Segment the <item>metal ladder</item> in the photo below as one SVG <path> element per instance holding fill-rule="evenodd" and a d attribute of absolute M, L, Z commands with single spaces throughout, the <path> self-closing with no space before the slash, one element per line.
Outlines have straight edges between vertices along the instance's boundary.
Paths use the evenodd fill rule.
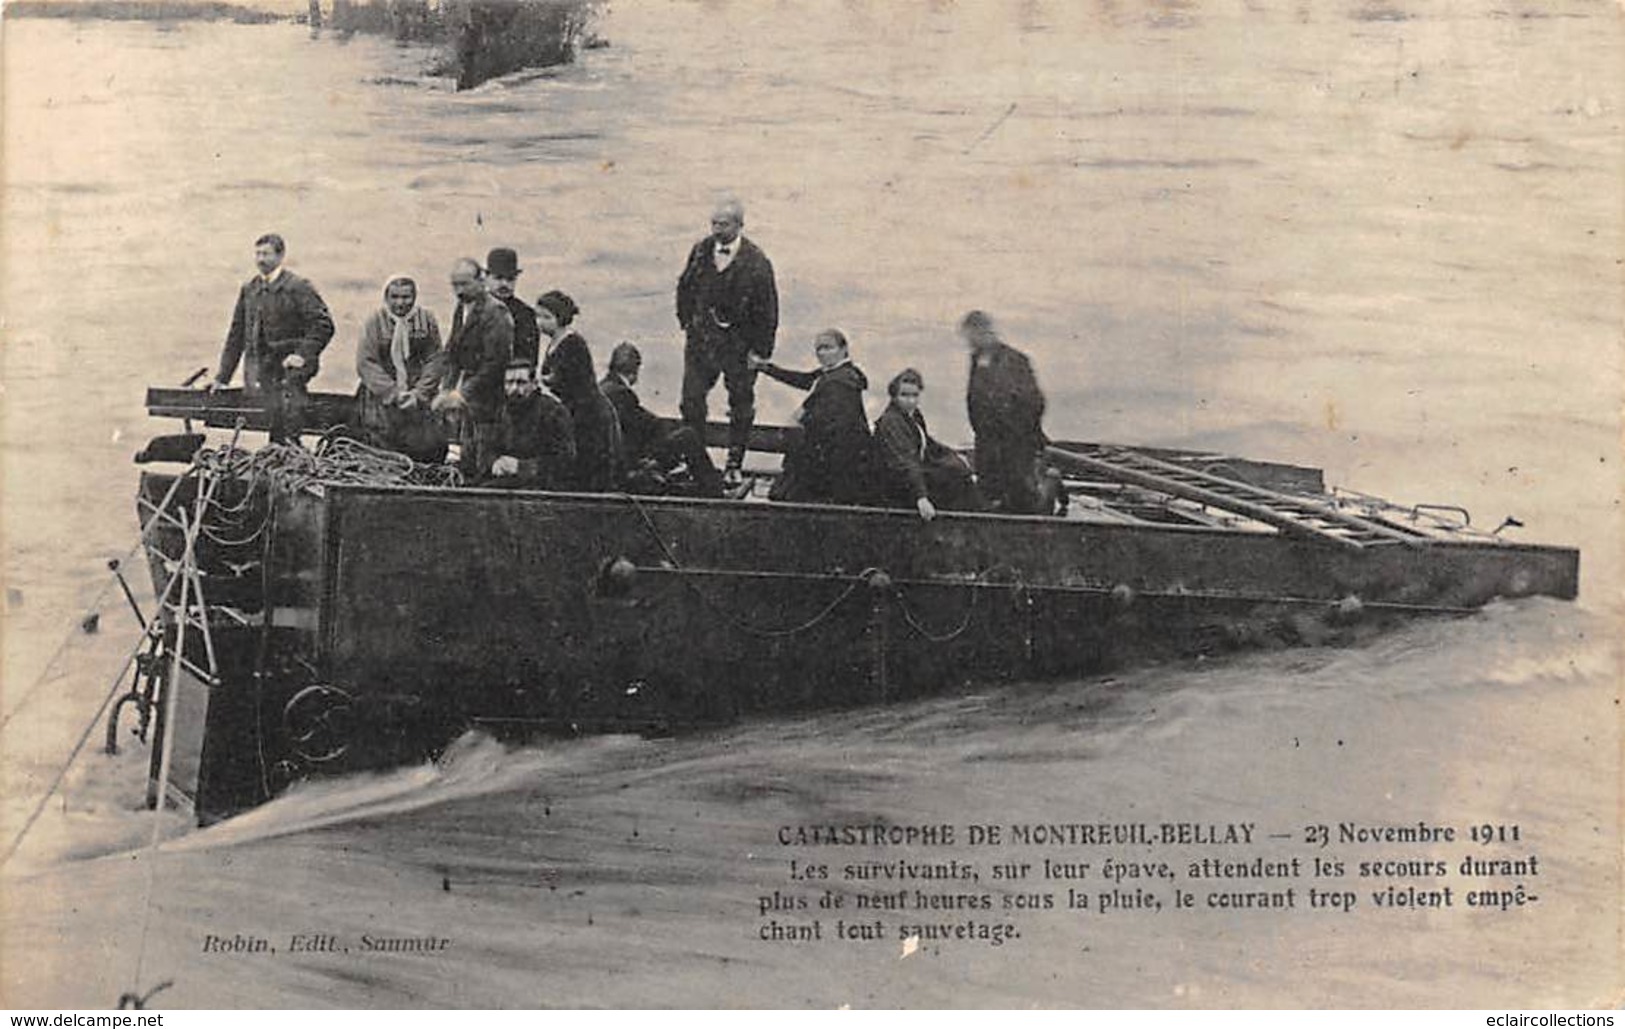
<path fill-rule="evenodd" d="M 1045 456 L 1063 471 L 1093 475 L 1142 487 L 1236 514 L 1301 538 L 1312 539 L 1350 549 L 1399 544 L 1418 546 L 1430 541 L 1425 534 L 1351 514 L 1331 502 L 1287 494 L 1175 464 L 1127 449 L 1102 447 L 1076 448 L 1048 447 Z"/>
<path fill-rule="evenodd" d="M 196 495 L 190 512 L 183 506 L 175 510 L 154 509 L 154 522 L 167 524 L 181 533 L 183 548 L 179 559 L 168 556 L 154 541 L 146 541 L 146 549 L 175 580 L 179 588 L 179 599 L 171 600 L 167 592 L 161 599 L 160 612 L 167 615 L 176 632 L 172 672 L 185 670 L 212 689 L 219 685 L 220 679 L 213 638 L 214 615 L 241 621 L 236 612 L 208 604 L 203 590 L 204 574 L 196 558 L 196 542 L 220 478 L 213 475 L 202 475 L 196 490 Z M 206 668 L 186 657 L 184 642 L 187 629 L 196 629 L 203 641 Z"/>

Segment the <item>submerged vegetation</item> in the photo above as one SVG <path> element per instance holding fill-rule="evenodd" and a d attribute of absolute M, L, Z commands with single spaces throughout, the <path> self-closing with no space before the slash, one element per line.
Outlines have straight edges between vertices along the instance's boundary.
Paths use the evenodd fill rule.
<path fill-rule="evenodd" d="M 546 67 L 571 62 L 578 46 L 593 44 L 588 28 L 601 3 L 596 0 L 411 0 L 369 0 L 363 3 L 334 0 L 331 24 L 337 31 L 387 34 L 401 42 L 425 42 L 442 48 L 441 72 L 456 76 L 458 89 L 468 89 L 490 79 L 524 68 Z"/>
<path fill-rule="evenodd" d="M 572 62 L 577 48 L 604 45 L 590 30 L 602 0 L 328 0 L 325 11 L 321 0 L 311 0 L 307 14 L 276 13 L 222 0 L 15 0 L 5 5 L 5 17 L 23 17 L 129 21 L 228 21 L 246 25 L 295 20 L 347 34 L 360 32 L 388 36 L 400 42 L 425 44 L 437 48 L 438 54 L 430 69 L 432 74 L 454 76 L 460 90 L 521 69 L 548 67 Z"/>
<path fill-rule="evenodd" d="M 243 24 L 258 24 L 290 20 L 287 16 L 219 0 L 75 0 L 69 3 L 58 0 L 13 0 L 5 5 L 5 18 L 52 18 L 133 21 L 180 21 L 184 20 L 227 21 Z"/>

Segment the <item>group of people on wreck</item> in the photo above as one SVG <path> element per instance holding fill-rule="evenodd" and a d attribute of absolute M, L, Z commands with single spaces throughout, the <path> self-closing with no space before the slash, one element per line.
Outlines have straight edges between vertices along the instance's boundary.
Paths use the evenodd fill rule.
<path fill-rule="evenodd" d="M 442 462 L 455 442 L 465 482 L 485 487 L 725 495 L 743 492 L 743 463 L 754 424 L 756 378 L 760 374 L 806 393 L 782 467 L 768 495 L 780 501 L 908 507 L 930 521 L 939 509 L 1043 513 L 1053 512 L 1057 493 L 1042 469 L 1044 400 L 1028 357 L 1003 342 L 987 313 L 971 310 L 958 329 L 971 352 L 966 408 L 974 435 L 973 465 L 930 435 L 919 406 L 926 379 L 913 367 L 897 372 L 887 384 L 889 403 L 870 430 L 863 399 L 869 381 L 853 361 L 851 343 L 839 329 L 824 329 L 812 339 L 816 368 L 800 372 L 773 363 L 779 303 L 772 263 L 743 233 L 744 207 L 728 198 L 711 215 L 711 232 L 692 247 L 676 288 L 676 313 L 686 337 L 679 426 L 644 408 L 636 390 L 644 361 L 638 346 L 625 341 L 612 348 L 603 379 L 596 377 L 591 347 L 575 326 L 581 308 L 557 288 L 541 294 L 533 307 L 515 295 L 521 268 L 513 248 L 492 248 L 483 265 L 468 257 L 454 262 L 449 281 L 457 302 L 446 338 L 409 275 L 392 276 L 383 287 L 383 304 L 364 321 L 356 351 L 358 432 L 369 442 L 427 463 Z M 227 386 L 241 363 L 245 390 L 264 399 L 275 439 L 297 439 L 308 403 L 305 390 L 335 329 L 327 307 L 311 283 L 284 268 L 285 241 L 268 234 L 255 242 L 257 274 L 242 286 L 211 390 Z M 721 378 L 729 411 L 726 465 L 720 473 L 704 445 L 708 397 Z"/>

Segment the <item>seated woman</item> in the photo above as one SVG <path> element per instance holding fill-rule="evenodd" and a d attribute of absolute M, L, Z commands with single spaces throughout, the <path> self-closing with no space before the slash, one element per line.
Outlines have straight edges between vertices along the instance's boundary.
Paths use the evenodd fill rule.
<path fill-rule="evenodd" d="M 536 309 L 537 324 L 546 342 L 541 364 L 541 378 L 546 387 L 563 402 L 570 414 L 575 436 L 576 462 L 572 488 L 599 493 L 617 488 L 621 445 L 619 426 L 614 406 L 599 387 L 587 341 L 580 333 L 569 327 L 580 310 L 571 297 L 555 289 L 538 297 Z"/>
<path fill-rule="evenodd" d="M 440 330 L 432 313 L 417 306 L 417 286 L 411 277 L 400 275 L 390 278 L 384 289 L 384 306 L 372 314 L 364 324 L 356 355 L 356 367 L 361 383 L 357 393 L 357 418 L 366 440 L 373 445 L 403 453 L 417 461 L 429 463 L 443 462 L 447 451 L 447 437 L 440 417 L 429 410 L 439 385 L 442 344 Z"/>
<path fill-rule="evenodd" d="M 868 383 L 863 373 L 851 362 L 848 342 L 840 331 L 828 328 L 815 337 L 813 348 L 820 367 L 810 372 L 787 371 L 756 355 L 746 355 L 749 366 L 781 382 L 810 392 L 795 416 L 802 429 L 798 444 L 786 455 L 782 472 L 770 493 L 770 499 L 793 502 L 863 504 L 870 501 L 870 456 L 872 441 L 863 404 L 863 393 Z"/>
<path fill-rule="evenodd" d="M 908 367 L 888 383 L 889 405 L 874 425 L 877 458 L 877 493 L 880 503 L 915 508 L 923 519 L 930 522 L 939 507 L 948 510 L 979 510 L 982 506 L 968 463 L 955 451 L 929 436 L 919 405 L 924 386 L 920 372 Z"/>

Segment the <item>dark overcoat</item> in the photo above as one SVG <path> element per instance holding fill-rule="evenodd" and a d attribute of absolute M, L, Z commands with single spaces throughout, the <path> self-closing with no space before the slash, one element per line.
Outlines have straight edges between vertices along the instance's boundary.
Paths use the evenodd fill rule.
<path fill-rule="evenodd" d="M 484 470 L 487 479 L 481 484 L 500 487 L 553 490 L 571 488 L 574 483 L 576 450 L 570 414 L 562 402 L 542 391 L 537 391 L 528 396 L 506 398 L 498 429 L 484 454 L 492 463 L 497 457 L 507 456 L 516 458 L 519 466 L 518 475 L 491 478 L 489 465 Z"/>
<path fill-rule="evenodd" d="M 1046 404 L 1028 357 L 1000 341 L 972 354 L 967 391 L 967 413 L 975 436 L 974 465 L 983 492 L 989 501 L 1012 513 L 1036 512 L 1040 454 L 1047 442 L 1041 423 Z"/>
<path fill-rule="evenodd" d="M 714 261 L 715 237 L 709 236 L 693 245 L 678 282 L 676 293 L 676 315 L 690 346 L 704 346 L 718 361 L 741 357 L 748 352 L 767 358 L 773 353 L 779 314 L 774 268 L 764 252 L 746 237 L 738 237 L 738 249 L 727 268 L 718 272 Z"/>
<path fill-rule="evenodd" d="M 540 354 L 540 332 L 536 318 L 535 309 L 516 296 L 512 296 L 502 301 L 509 311 L 514 323 L 514 335 L 512 349 L 512 358 L 524 360 L 534 368 L 538 365 Z"/>
<path fill-rule="evenodd" d="M 644 407 L 636 391 L 617 375 L 609 374 L 600 381 L 600 388 L 615 409 L 621 432 L 623 461 L 629 466 L 642 458 L 654 456 L 659 444 L 670 431 L 658 416 Z"/>
<path fill-rule="evenodd" d="M 454 313 L 451 333 L 447 340 L 442 362 L 441 390 L 459 389 L 467 404 L 467 419 L 476 424 L 489 424 L 498 421 L 502 407 L 505 370 L 512 353 L 514 331 L 512 318 L 503 302 L 487 294 L 470 306 L 470 312 L 461 319 Z"/>
<path fill-rule="evenodd" d="M 599 388 L 587 340 L 573 329 L 566 329 L 548 348 L 542 359 L 542 379 L 569 410 L 574 428 L 577 454 L 575 488 L 591 491 L 602 491 L 614 488 L 620 469 L 621 434 L 614 406 Z"/>
<path fill-rule="evenodd" d="M 285 269 L 269 283 L 257 275 L 241 286 L 215 378 L 220 383 L 228 383 L 242 362 L 245 388 L 252 392 L 274 387 L 286 380 L 302 385 L 317 375 L 321 353 L 334 335 L 335 327 L 325 302 L 307 280 Z M 283 369 L 283 360 L 296 353 L 306 362 L 301 369 Z"/>
<path fill-rule="evenodd" d="M 868 384 L 865 374 L 849 361 L 832 368 L 800 373 L 769 366 L 762 373 L 810 393 L 802 405 L 801 433 L 785 457 L 782 473 L 771 494 L 772 499 L 795 502 L 857 504 L 869 503 L 872 496 L 871 451 L 873 446 L 862 398 Z"/>
<path fill-rule="evenodd" d="M 878 503 L 912 508 L 921 498 L 929 498 L 935 505 L 952 510 L 973 510 L 979 507 L 969 466 L 958 453 L 930 436 L 923 414 L 916 409 L 910 414 L 892 402 L 875 422 L 875 496 Z"/>

